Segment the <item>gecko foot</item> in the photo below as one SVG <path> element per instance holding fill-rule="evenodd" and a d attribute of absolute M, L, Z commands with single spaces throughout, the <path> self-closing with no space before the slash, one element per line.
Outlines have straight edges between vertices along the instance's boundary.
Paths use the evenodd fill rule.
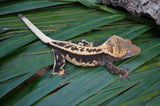
<path fill-rule="evenodd" d="M 51 78 L 56 74 L 51 74 L 50 77 Z"/>
<path fill-rule="evenodd" d="M 68 72 L 64 72 L 64 74 L 63 75 L 59 75 L 64 79 L 65 79 L 65 75 L 66 75 L 70 74 Z"/>
<path fill-rule="evenodd" d="M 65 79 L 65 76 L 63 75 L 60 76 L 62 77 L 60 78 Z"/>
<path fill-rule="evenodd" d="M 124 77 L 128 80 L 130 80 L 130 78 L 128 77 Z"/>
<path fill-rule="evenodd" d="M 122 77 L 120 77 L 120 81 L 123 81 L 124 78 Z M 130 78 L 129 77 L 125 77 L 125 79 L 130 80 Z"/>
<path fill-rule="evenodd" d="M 130 80 L 128 76 L 131 74 L 129 73 L 128 72 L 129 69 L 123 68 L 121 68 L 118 74 L 120 75 L 120 79 L 122 82 L 123 78 L 124 78 L 128 80 Z"/>
<path fill-rule="evenodd" d="M 60 76 L 61 76 L 61 78 L 65 79 L 65 75 L 64 74 L 62 75 L 58 74 L 59 73 L 52 73 L 50 76 L 51 79 L 55 74 L 57 74 Z"/>
<path fill-rule="evenodd" d="M 50 78 L 54 76 L 56 74 L 60 76 L 64 79 L 65 79 L 65 75 L 68 75 L 68 72 L 66 72 L 65 73 L 64 68 L 61 69 L 57 72 L 53 72 L 50 76 Z"/>
<path fill-rule="evenodd" d="M 120 81 L 123 81 L 123 79 L 124 78 L 120 77 Z"/>

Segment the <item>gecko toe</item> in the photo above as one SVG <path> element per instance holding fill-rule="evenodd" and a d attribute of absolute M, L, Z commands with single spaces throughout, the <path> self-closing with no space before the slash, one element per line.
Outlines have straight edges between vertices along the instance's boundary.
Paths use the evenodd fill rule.
<path fill-rule="evenodd" d="M 130 80 L 130 78 L 128 77 L 124 77 L 128 80 Z"/>
<path fill-rule="evenodd" d="M 65 76 L 63 75 L 61 75 L 62 79 L 65 79 Z"/>
<path fill-rule="evenodd" d="M 55 75 L 53 74 L 51 74 L 50 77 L 51 78 Z"/>
<path fill-rule="evenodd" d="M 128 80 L 130 80 L 130 78 L 128 77 L 120 77 L 120 81 L 123 81 L 124 78 Z"/>
<path fill-rule="evenodd" d="M 130 74 L 126 68 L 121 68 L 119 73 L 120 77 L 120 81 L 121 80 L 124 78 L 128 80 L 130 80 L 128 76 L 130 75 Z"/>
<path fill-rule="evenodd" d="M 123 78 L 121 76 L 120 81 L 123 81 Z"/>

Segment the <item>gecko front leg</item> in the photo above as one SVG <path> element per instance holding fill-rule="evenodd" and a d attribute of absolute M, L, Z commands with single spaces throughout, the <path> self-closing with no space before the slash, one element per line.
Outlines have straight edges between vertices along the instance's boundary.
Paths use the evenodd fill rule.
<path fill-rule="evenodd" d="M 122 81 L 123 77 L 124 78 L 128 79 L 129 81 L 128 74 L 129 76 L 128 69 L 122 68 L 118 68 L 114 65 L 113 64 L 112 62 L 108 62 L 107 64 L 106 62 L 106 67 L 107 67 L 109 72 L 116 74 L 119 74 Z"/>
<path fill-rule="evenodd" d="M 60 75 L 62 78 L 66 78 L 63 76 L 67 73 L 63 70 L 65 69 L 63 68 L 65 64 L 65 60 L 64 56 L 60 51 L 56 49 L 52 49 L 54 56 L 54 63 L 53 67 L 54 71 L 53 72 L 50 76 L 51 77 L 55 75 L 56 74 Z"/>

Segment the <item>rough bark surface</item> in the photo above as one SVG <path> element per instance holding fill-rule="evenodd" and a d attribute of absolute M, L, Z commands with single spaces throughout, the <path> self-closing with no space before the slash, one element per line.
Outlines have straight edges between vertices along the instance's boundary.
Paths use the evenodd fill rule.
<path fill-rule="evenodd" d="M 148 16 L 154 19 L 159 26 L 160 24 L 160 0 L 98 0 L 104 4 L 109 5 L 117 6 L 125 8 L 127 11 L 135 16 L 138 16 L 139 17 L 143 15 L 144 16 Z"/>

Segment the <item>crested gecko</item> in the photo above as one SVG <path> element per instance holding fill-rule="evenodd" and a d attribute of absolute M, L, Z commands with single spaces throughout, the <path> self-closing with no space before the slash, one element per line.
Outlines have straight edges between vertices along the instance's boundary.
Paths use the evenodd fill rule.
<path fill-rule="evenodd" d="M 53 39 L 47 36 L 42 32 L 25 17 L 21 14 L 18 15 L 18 16 L 39 39 L 43 42 L 51 46 L 54 56 L 54 63 L 53 67 L 54 71 L 52 72 L 51 77 L 56 74 L 60 75 L 62 78 L 66 78 L 64 76 L 66 73 L 64 69 L 65 61 L 66 60 L 75 65 L 80 66 L 96 66 L 105 65 L 108 69 L 109 72 L 120 75 L 120 76 L 121 79 L 125 78 L 130 79 L 128 78 L 129 72 L 128 74 L 128 69 L 124 68 L 117 68 L 113 63 L 113 61 L 116 61 L 125 59 L 139 54 L 141 50 L 139 46 L 133 45 L 129 39 L 124 39 L 116 35 L 115 35 L 111 37 L 105 42 L 97 46 L 93 46 L 93 43 L 89 42 L 88 42 L 84 39 L 81 40 L 83 41 L 61 41 Z"/>

